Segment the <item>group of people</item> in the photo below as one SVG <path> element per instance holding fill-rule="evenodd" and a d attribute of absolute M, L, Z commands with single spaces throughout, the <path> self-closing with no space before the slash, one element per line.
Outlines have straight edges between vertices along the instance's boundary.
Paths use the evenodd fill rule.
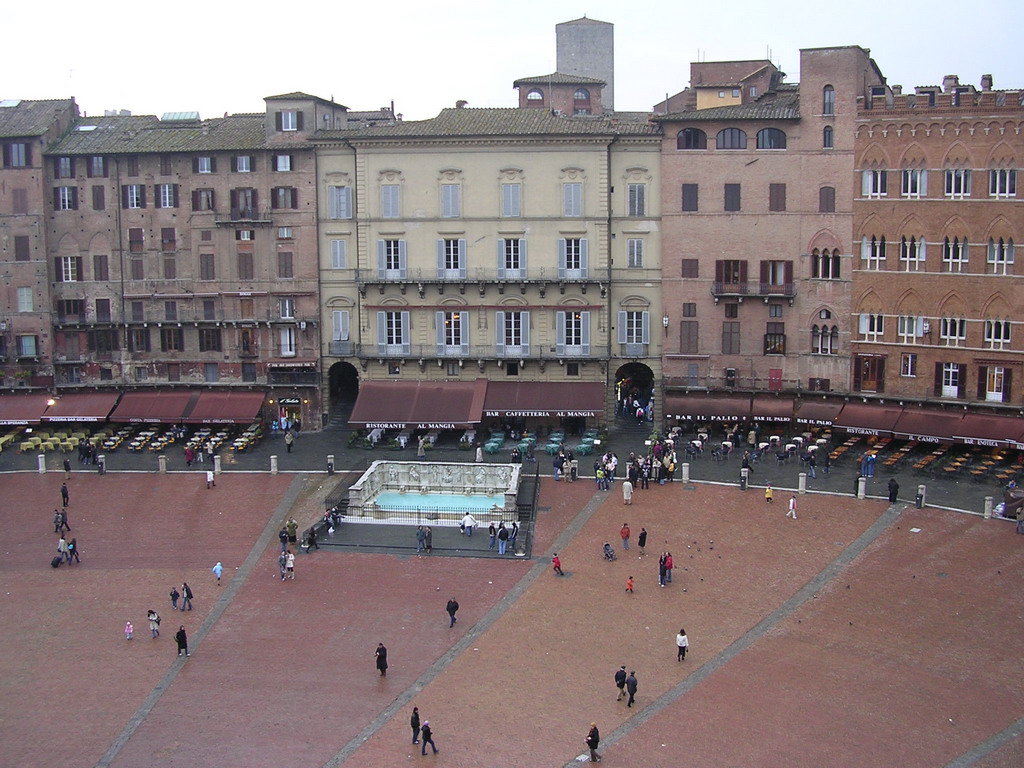
<path fill-rule="evenodd" d="M 499 555 L 505 555 L 508 547 L 511 546 L 514 552 L 519 530 L 518 521 L 513 521 L 510 527 L 506 527 L 505 522 L 499 522 L 497 528 L 493 521 L 489 524 L 488 533 L 489 538 L 488 549 L 493 551 L 497 545 Z"/>
<path fill-rule="evenodd" d="M 215 449 L 214 443 L 208 439 L 205 443 L 196 447 L 191 444 L 187 444 L 184 448 L 184 456 L 187 466 L 191 467 L 193 462 L 202 464 L 204 461 L 204 455 L 211 465 L 213 464 Z"/>

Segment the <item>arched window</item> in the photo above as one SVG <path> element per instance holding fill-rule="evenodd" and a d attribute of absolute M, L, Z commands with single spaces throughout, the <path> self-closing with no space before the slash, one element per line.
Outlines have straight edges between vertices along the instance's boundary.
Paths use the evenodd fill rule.
<path fill-rule="evenodd" d="M 813 325 L 811 331 L 811 353 L 819 355 L 829 355 L 836 354 L 838 350 L 838 340 L 839 334 L 837 326 L 821 325 L 823 326 Z"/>
<path fill-rule="evenodd" d="M 544 99 L 544 93 L 539 89 L 531 89 L 527 94 L 526 98 L 528 102 L 533 102 L 535 105 L 542 104 Z"/>
<path fill-rule="evenodd" d="M 716 140 L 716 148 L 721 150 L 736 149 L 746 149 L 747 145 L 747 138 L 746 134 L 743 130 L 736 128 L 727 128 L 718 132 Z"/>
<path fill-rule="evenodd" d="M 575 91 L 574 96 L 574 100 L 579 101 L 590 101 L 590 95 L 588 90 L 584 88 L 580 88 Z"/>
<path fill-rule="evenodd" d="M 705 132 L 696 128 L 686 128 L 677 133 L 677 149 L 684 150 L 702 150 L 707 148 L 707 138 Z"/>
<path fill-rule="evenodd" d="M 830 186 L 824 186 L 819 189 L 819 213 L 835 213 L 835 188 Z"/>
<path fill-rule="evenodd" d="M 786 135 L 783 131 L 776 128 L 763 128 L 757 134 L 757 149 L 786 149 Z"/>
<path fill-rule="evenodd" d="M 812 251 L 812 278 L 836 280 L 840 278 L 840 267 L 841 261 L 839 250 L 835 249 L 831 251 L 828 249 L 817 250 Z"/>
<path fill-rule="evenodd" d="M 833 130 L 832 126 L 826 126 L 823 128 L 822 141 L 822 145 L 824 149 L 831 149 L 834 147 Z"/>
<path fill-rule="evenodd" d="M 835 114 L 835 93 L 834 89 L 830 84 L 823 87 L 823 115 L 830 116 Z"/>

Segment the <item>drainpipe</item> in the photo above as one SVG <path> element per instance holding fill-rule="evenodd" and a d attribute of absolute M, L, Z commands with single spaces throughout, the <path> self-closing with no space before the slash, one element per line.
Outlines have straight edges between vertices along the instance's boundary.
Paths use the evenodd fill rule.
<path fill-rule="evenodd" d="M 612 362 L 612 350 L 614 342 L 612 334 L 612 329 L 615 318 L 612 291 L 612 266 L 613 250 L 612 246 L 613 234 L 612 230 L 613 218 L 612 191 L 612 146 L 620 139 L 617 132 L 606 145 L 606 169 L 607 173 L 606 192 L 606 230 L 607 252 L 607 269 L 606 273 L 607 285 L 606 305 L 609 317 L 608 324 L 607 360 L 608 366 L 606 373 L 605 388 L 607 393 L 609 386 L 609 376 L 615 376 L 611 371 Z"/>
<path fill-rule="evenodd" d="M 116 244 L 118 255 L 119 280 L 120 328 L 122 350 L 128 350 L 128 330 L 126 310 L 125 289 L 124 233 L 122 225 L 121 202 L 121 178 L 120 159 L 114 156 L 114 172 L 115 186 L 113 200 L 115 215 Z M 123 357 L 120 362 L 122 384 L 127 385 L 127 380 Z"/>

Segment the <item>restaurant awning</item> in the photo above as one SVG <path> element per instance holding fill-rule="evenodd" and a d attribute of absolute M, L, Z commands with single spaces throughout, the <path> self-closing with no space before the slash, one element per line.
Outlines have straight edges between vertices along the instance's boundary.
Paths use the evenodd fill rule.
<path fill-rule="evenodd" d="M 665 417 L 686 420 L 736 421 L 748 418 L 751 412 L 750 396 L 706 395 L 667 395 L 665 399 Z"/>
<path fill-rule="evenodd" d="M 119 393 L 115 392 L 90 392 L 88 393 L 73 393 L 61 395 L 46 411 L 42 416 L 42 420 L 48 422 L 105 422 L 118 401 Z"/>
<path fill-rule="evenodd" d="M 182 419 L 184 423 L 197 424 L 249 424 L 257 420 L 261 411 L 265 397 L 265 392 L 259 391 L 203 391 L 189 412 Z"/>
<path fill-rule="evenodd" d="M 967 413 L 952 435 L 958 440 L 970 445 L 981 445 L 995 447 L 1003 447 L 1021 442 L 1022 433 L 1024 433 L 1024 420 L 1017 416 L 992 414 L 977 414 Z"/>
<path fill-rule="evenodd" d="M 901 406 L 892 406 L 881 404 L 847 402 L 834 422 L 834 426 L 854 434 L 875 435 L 891 432 L 903 410 Z"/>
<path fill-rule="evenodd" d="M 414 429 L 448 429 L 467 428 L 480 423 L 487 386 L 487 379 L 478 379 L 474 382 L 421 382 L 383 381 L 362 383 L 349 423 L 373 429 L 399 429 L 407 427 Z"/>
<path fill-rule="evenodd" d="M 792 398 L 769 395 L 753 395 L 750 412 L 751 418 L 758 421 L 771 422 L 788 422 L 793 419 L 794 411 L 794 402 Z"/>
<path fill-rule="evenodd" d="M 914 407 L 906 407 L 893 428 L 894 435 L 898 438 L 922 442 L 941 443 L 952 442 L 955 435 L 964 416 L 962 411 L 947 411 Z"/>
<path fill-rule="evenodd" d="M 845 403 L 841 401 L 806 400 L 797 405 L 796 416 L 796 422 L 811 425 L 832 426 Z"/>
<path fill-rule="evenodd" d="M 488 382 L 484 405 L 484 415 L 490 417 L 592 417 L 604 413 L 604 385 L 599 382 L 577 383 L 535 382 Z"/>
<path fill-rule="evenodd" d="M 137 391 L 125 393 L 117 407 L 110 416 L 110 421 L 115 422 L 142 423 L 181 423 L 191 408 L 193 400 L 198 400 L 200 393 L 196 391 L 182 390 L 170 391 Z"/>
<path fill-rule="evenodd" d="M 45 393 L 33 394 L 5 394 L 0 397 L 0 425 L 12 426 L 17 425 L 39 424 L 51 396 Z"/>

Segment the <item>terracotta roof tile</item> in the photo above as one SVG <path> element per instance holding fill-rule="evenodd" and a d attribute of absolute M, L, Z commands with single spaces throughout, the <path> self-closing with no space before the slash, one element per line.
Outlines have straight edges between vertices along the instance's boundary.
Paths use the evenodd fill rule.
<path fill-rule="evenodd" d="M 72 99 L 59 99 L 57 100 L 23 100 L 15 106 L 4 107 L 0 108 L 0 138 L 34 137 L 43 135 L 53 122 L 57 115 L 67 110 L 72 103 Z"/>
<path fill-rule="evenodd" d="M 523 84 L 607 84 L 603 79 L 571 74 L 555 72 L 551 74 L 524 78 L 520 78 L 514 81 L 514 85 Z"/>
<path fill-rule="evenodd" d="M 659 122 L 735 121 L 740 120 L 799 120 L 799 94 L 794 92 L 767 94 L 755 102 L 746 104 L 718 107 L 659 115 L 655 115 L 652 119 Z"/>

